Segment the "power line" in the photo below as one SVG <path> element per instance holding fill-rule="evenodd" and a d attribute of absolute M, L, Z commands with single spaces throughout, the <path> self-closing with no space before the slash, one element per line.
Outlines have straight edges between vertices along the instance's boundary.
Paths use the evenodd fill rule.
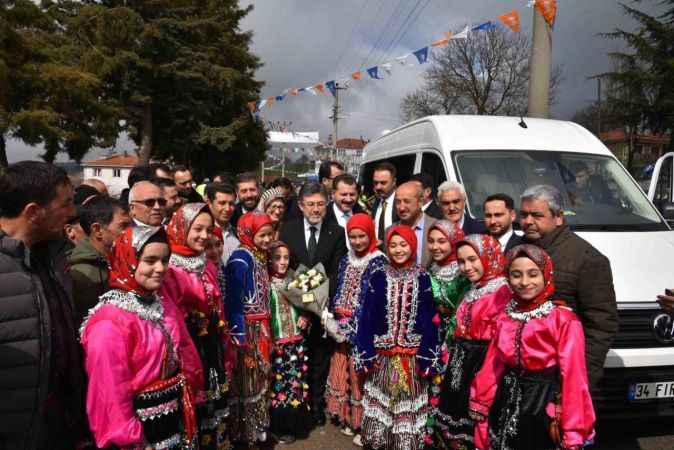
<path fill-rule="evenodd" d="M 390 54 L 391 50 L 393 50 L 399 45 L 400 41 L 404 38 L 411 27 L 416 21 L 424 10 L 432 0 L 427 0 L 421 8 L 417 10 L 415 16 L 411 19 L 411 14 L 407 16 L 409 20 L 399 29 L 399 33 L 392 39 L 387 48 L 382 56 L 379 61 L 384 61 L 386 57 Z"/>
<path fill-rule="evenodd" d="M 394 18 L 399 15 L 401 8 L 402 4 L 402 0 L 399 0 L 391 15 L 382 29 L 377 40 L 366 57 L 361 64 L 360 69 L 364 66 L 366 62 L 368 62 L 374 51 L 380 49 L 380 44 L 382 44 L 384 39 L 386 35 L 386 30 L 388 30 L 389 26 L 394 22 Z"/>
<path fill-rule="evenodd" d="M 334 72 L 338 74 L 338 69 L 340 69 L 340 65 L 343 58 L 345 54 L 347 49 L 350 48 L 351 44 L 353 40 L 356 29 L 359 28 L 362 21 L 364 17 L 363 13 L 365 8 L 369 3 L 367 0 L 363 0 L 362 5 L 358 13 L 357 21 L 355 21 L 347 40 L 346 45 L 343 46 L 342 50 L 335 66 Z"/>

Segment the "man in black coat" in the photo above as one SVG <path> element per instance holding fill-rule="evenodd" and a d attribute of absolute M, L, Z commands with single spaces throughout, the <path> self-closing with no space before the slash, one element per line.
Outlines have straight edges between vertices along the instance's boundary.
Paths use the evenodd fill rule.
<path fill-rule="evenodd" d="M 465 190 L 462 184 L 452 181 L 447 181 L 438 186 L 438 202 L 443 212 L 444 219 L 452 222 L 456 224 L 463 230 L 466 235 L 473 234 L 484 234 L 487 232 L 483 223 L 472 218 L 470 214 L 466 214 L 466 202 L 467 198 Z"/>
<path fill-rule="evenodd" d="M 519 235 L 514 232 L 512 225 L 516 219 L 516 213 L 514 207 L 514 201 L 510 196 L 500 193 L 488 196 L 484 203 L 485 224 L 489 234 L 499 241 L 504 254 L 514 247 L 524 243 L 524 239 Z"/>
<path fill-rule="evenodd" d="M 335 223 L 346 230 L 346 224 L 353 215 L 364 211 L 357 201 L 359 193 L 358 185 L 356 180 L 351 174 L 343 174 L 336 177 L 333 181 L 332 196 L 332 200 L 327 206 L 326 218 L 325 219 L 327 223 Z"/>
<path fill-rule="evenodd" d="M 538 185 L 528 189 L 521 195 L 520 222 L 526 241 L 542 248 L 549 254 L 553 262 L 554 268 L 555 298 L 566 302 L 578 316 L 583 326 L 585 334 L 587 371 L 591 388 L 596 388 L 603 375 L 603 369 L 607 353 L 618 328 L 617 306 L 610 263 L 608 259 L 589 243 L 573 233 L 565 222 L 563 212 L 563 196 L 554 186 Z"/>
<path fill-rule="evenodd" d="M 299 195 L 299 205 L 304 217 L 284 223 L 281 230 L 280 239 L 289 246 L 291 255 L 290 265 L 294 270 L 301 264 L 309 268 L 319 263 L 323 264 L 330 283 L 330 296 L 334 296 L 339 261 L 346 253 L 345 237 L 344 230 L 335 223 L 329 223 L 325 220 L 328 198 L 325 188 L 320 183 L 307 183 L 301 189 Z M 310 361 L 309 368 L 311 403 L 312 413 L 317 424 L 325 424 L 324 397 L 330 361 L 334 348 L 334 340 L 325 336 L 319 318 L 314 316 L 307 340 Z"/>
<path fill-rule="evenodd" d="M 423 193 L 422 210 L 425 214 L 435 219 L 440 220 L 444 219 L 442 210 L 437 204 L 434 198 L 434 184 L 433 177 L 427 173 L 417 173 L 412 176 L 410 180 L 419 183 Z"/>
<path fill-rule="evenodd" d="M 174 173 L 174 181 L 178 189 L 178 194 L 182 197 L 184 201 L 183 203 L 191 203 L 202 202 L 204 201 L 203 197 L 194 189 L 193 184 L 194 182 L 191 170 L 184 166 L 176 166 Z"/>
<path fill-rule="evenodd" d="M 372 208 L 372 217 L 374 221 L 377 238 L 383 244 L 385 237 L 385 232 L 391 225 L 399 220 L 395 206 L 395 194 L 397 183 L 397 170 L 395 166 L 387 162 L 381 162 L 373 169 L 373 190 L 377 197 Z"/>
<path fill-rule="evenodd" d="M 235 186 L 238 202 L 230 219 L 230 223 L 235 231 L 236 231 L 239 218 L 243 215 L 256 209 L 260 200 L 261 192 L 257 178 L 254 173 L 250 172 L 238 174 L 235 180 Z"/>
<path fill-rule="evenodd" d="M 9 166 L 0 176 L 0 277 L 3 281 L 0 293 L 0 405 L 0 449 L 56 450 L 77 448 L 87 431 L 84 402 L 85 379 L 71 301 L 49 251 L 50 241 L 62 238 L 63 228 L 69 218 L 75 214 L 72 186 L 65 171 L 53 165 L 34 161 L 23 161 Z"/>

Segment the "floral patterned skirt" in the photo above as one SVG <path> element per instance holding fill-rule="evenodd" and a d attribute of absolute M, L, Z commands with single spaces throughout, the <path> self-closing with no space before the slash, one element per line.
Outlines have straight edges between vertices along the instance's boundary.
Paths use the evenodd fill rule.
<path fill-rule="evenodd" d="M 306 343 L 303 338 L 297 341 L 280 344 L 275 344 L 272 352 L 271 369 L 271 383 L 269 395 L 271 399 L 271 432 L 278 436 L 289 435 L 300 438 L 305 438 L 313 426 L 313 420 L 309 409 L 308 360 Z"/>

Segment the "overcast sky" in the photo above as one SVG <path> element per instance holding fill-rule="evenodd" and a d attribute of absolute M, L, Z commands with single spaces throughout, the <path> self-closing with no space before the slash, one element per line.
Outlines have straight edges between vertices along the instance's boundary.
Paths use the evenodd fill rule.
<path fill-rule="evenodd" d="M 298 88 L 347 76 L 358 68 L 364 69 L 382 61 L 414 51 L 441 37 L 445 31 L 459 32 L 464 25 L 481 23 L 516 8 L 522 17 L 522 32 L 531 37 L 532 9 L 527 8 L 527 0 L 357 0 L 244 0 L 243 5 L 254 4 L 254 9 L 242 23 L 242 30 L 252 30 L 254 34 L 252 49 L 264 64 L 257 73 L 257 78 L 266 83 L 262 91 L 262 98 L 279 95 L 285 88 Z M 596 83 L 586 78 L 609 68 L 608 52 L 620 49 L 620 43 L 608 41 L 596 34 L 617 28 L 634 29 L 635 23 L 623 14 L 618 1 L 613 0 L 559 0 L 558 14 L 553 37 L 553 63 L 562 66 L 564 75 L 559 101 L 552 111 L 553 117 L 566 119 L 596 98 Z M 412 67 L 393 67 L 393 76 L 383 80 L 370 80 L 363 76 L 363 80 L 354 82 L 342 97 L 344 120 L 340 121 L 340 137 L 377 137 L 382 131 L 399 125 L 399 103 L 403 96 L 420 86 L 425 65 Z M 292 121 L 294 131 L 319 131 L 321 140 L 325 141 L 332 130 L 331 120 L 332 96 L 305 94 L 264 109 L 261 116 L 266 120 Z M 10 161 L 36 156 L 41 152 L 10 141 L 7 149 Z M 639 7 L 648 12 L 657 12 L 657 0 L 647 0 Z M 133 150 L 133 143 L 120 139 L 118 150 Z"/>

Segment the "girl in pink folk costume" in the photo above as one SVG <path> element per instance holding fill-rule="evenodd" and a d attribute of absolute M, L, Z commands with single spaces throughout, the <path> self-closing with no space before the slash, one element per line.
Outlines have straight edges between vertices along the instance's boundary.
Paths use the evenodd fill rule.
<path fill-rule="evenodd" d="M 229 447 L 229 440 L 226 430 L 225 419 L 229 414 L 227 402 L 227 395 L 229 387 L 225 364 L 225 346 L 227 338 L 227 328 L 224 321 L 223 302 L 218 282 L 218 271 L 216 265 L 206 257 L 206 248 L 212 236 L 213 220 L 206 203 L 189 203 L 180 207 L 173 215 L 166 228 L 172 253 L 168 273 L 161 290 L 163 296 L 172 300 L 182 311 L 189 331 L 200 355 L 205 375 L 205 389 L 197 394 L 200 443 L 201 449 L 217 449 Z"/>
<path fill-rule="evenodd" d="M 503 312 L 511 294 L 507 281 L 503 274 L 505 261 L 498 241 L 490 236 L 472 234 L 456 244 L 460 272 L 471 281 L 472 285 L 468 292 L 464 295 L 457 309 L 453 340 L 450 346 L 450 359 L 442 382 L 436 424 L 439 430 L 438 436 L 446 448 L 474 448 L 474 424 L 468 413 L 469 390 L 474 377 L 482 366 L 489 344 L 494 335 L 497 317 Z"/>
<path fill-rule="evenodd" d="M 512 249 L 508 255 L 506 270 L 514 294 L 505 311 L 499 318 L 497 328 L 482 368 L 472 383 L 470 404 L 471 414 L 478 422 L 476 429 L 476 446 L 480 449 L 579 449 L 592 438 L 595 416 L 589 390 L 585 356 L 585 343 L 582 325 L 576 315 L 562 302 L 554 301 L 553 263 L 545 251 L 533 245 L 521 245 Z"/>
<path fill-rule="evenodd" d="M 172 302 L 157 294 L 167 272 L 170 252 L 165 232 L 160 228 L 129 227 L 115 240 L 110 257 L 110 290 L 99 298 L 99 302 L 89 313 L 81 327 L 81 341 L 84 349 L 85 365 L 88 376 L 87 413 L 90 427 L 98 448 L 112 447 L 140 449 L 151 448 L 176 449 L 196 448 L 197 426 L 193 402 L 194 394 L 203 389 L 203 371 L 199 357 L 186 328 L 181 313 Z"/>

